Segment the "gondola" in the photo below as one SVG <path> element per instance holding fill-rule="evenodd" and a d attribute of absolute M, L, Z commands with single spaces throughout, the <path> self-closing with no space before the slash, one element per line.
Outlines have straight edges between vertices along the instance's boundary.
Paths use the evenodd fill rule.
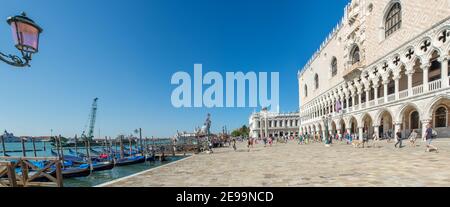
<path fill-rule="evenodd" d="M 131 155 L 129 152 L 129 150 L 127 151 L 124 150 L 123 155 L 127 157 L 131 156 L 135 156 L 136 155 L 141 153 L 134 152 L 133 151 Z M 120 157 L 120 153 L 121 155 L 120 151 L 112 150 L 112 153 L 116 155 L 116 157 Z"/>
<path fill-rule="evenodd" d="M 62 169 L 62 172 L 63 178 L 67 178 L 84 177 L 89 176 L 91 172 L 90 166 L 88 164 L 84 164 L 77 167 L 73 167 L 67 168 Z M 56 172 L 55 173 L 56 175 Z"/>
<path fill-rule="evenodd" d="M 93 168 L 93 172 L 104 171 L 106 170 L 110 170 L 114 168 L 114 163 L 112 162 L 97 162 L 92 164 Z"/>
<path fill-rule="evenodd" d="M 136 164 L 140 163 L 144 163 L 146 160 L 145 156 L 137 156 L 133 157 L 130 157 L 116 160 L 115 166 L 123 166 Z"/>
<path fill-rule="evenodd" d="M 156 158 L 153 154 L 152 156 L 148 156 L 146 157 L 146 161 L 152 161 L 150 162 L 156 161 Z"/>
<path fill-rule="evenodd" d="M 66 162 L 70 162 L 74 164 L 86 164 L 86 162 L 83 158 L 75 156 L 69 155 L 64 155 L 64 161 Z M 54 156 L 58 156 L 58 154 L 52 150 L 51 151 L 52 155 Z M 67 165 L 71 166 L 70 165 L 65 163 L 65 167 Z"/>

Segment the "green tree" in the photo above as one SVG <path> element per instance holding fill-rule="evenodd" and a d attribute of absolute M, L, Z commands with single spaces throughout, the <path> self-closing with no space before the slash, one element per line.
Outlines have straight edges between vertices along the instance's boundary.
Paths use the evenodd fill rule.
<path fill-rule="evenodd" d="M 231 134 L 231 136 L 236 137 L 248 137 L 249 135 L 250 129 L 245 125 L 238 129 L 235 129 Z"/>

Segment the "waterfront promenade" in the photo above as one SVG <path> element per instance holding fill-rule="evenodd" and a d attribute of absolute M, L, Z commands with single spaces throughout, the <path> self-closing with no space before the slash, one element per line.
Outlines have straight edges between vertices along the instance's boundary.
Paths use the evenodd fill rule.
<path fill-rule="evenodd" d="M 394 149 L 394 143 L 381 142 L 377 148 L 356 149 L 344 143 L 335 144 L 329 148 L 321 144 L 298 145 L 295 140 L 285 144 L 274 144 L 272 148 L 265 148 L 260 143 L 248 153 L 244 143 L 239 143 L 237 153 L 230 148 L 216 149 L 214 154 L 205 154 L 195 155 L 179 162 L 105 185 L 109 187 L 157 187 L 161 186 L 174 187 L 288 187 L 292 186 L 307 187 L 323 186 L 327 187 L 340 186 L 356 187 L 360 186 L 395 187 L 410 186 L 414 187 L 429 186 L 450 186 L 450 139 L 432 143 L 440 149 L 439 153 L 425 152 L 424 143 L 419 140 L 417 149 L 407 146 L 401 149 Z M 405 139 L 404 144 L 408 144 Z"/>

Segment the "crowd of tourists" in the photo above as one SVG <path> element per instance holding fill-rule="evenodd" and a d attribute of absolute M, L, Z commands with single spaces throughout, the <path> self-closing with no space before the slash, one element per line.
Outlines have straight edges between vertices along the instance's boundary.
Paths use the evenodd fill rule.
<path fill-rule="evenodd" d="M 403 148 L 403 141 L 407 139 L 410 147 L 417 147 L 417 141 L 420 137 L 420 134 L 414 129 L 407 137 L 403 137 L 403 134 L 400 130 L 395 133 L 391 130 L 388 130 L 379 137 L 375 132 L 370 139 L 368 132 L 364 132 L 361 140 L 357 133 L 349 133 L 345 132 L 344 134 L 330 133 L 329 137 L 325 137 L 320 133 L 309 134 L 309 133 L 300 134 L 299 136 L 283 136 L 275 138 L 274 137 L 252 138 L 232 138 L 230 141 L 230 148 L 232 146 L 235 151 L 237 151 L 237 147 L 236 145 L 237 141 L 243 142 L 247 142 L 247 150 L 250 152 L 256 144 L 262 144 L 266 147 L 272 147 L 276 143 L 286 144 L 290 141 L 297 140 L 298 145 L 306 145 L 316 143 L 320 143 L 329 146 L 335 143 L 345 143 L 349 145 L 354 145 L 356 143 L 363 148 L 371 143 L 372 147 L 375 148 L 380 141 L 385 141 L 388 143 L 394 143 L 394 148 L 398 149 Z M 422 139 L 426 144 L 426 151 L 428 152 L 433 151 L 437 153 L 438 149 L 432 145 L 432 140 L 436 138 L 437 134 L 435 130 L 432 129 L 431 125 L 428 125 Z"/>
<path fill-rule="evenodd" d="M 371 141 L 373 147 L 376 147 L 379 142 L 385 139 L 387 143 L 392 143 L 392 139 L 395 141 L 394 148 L 399 149 L 403 147 L 403 140 L 408 139 L 410 147 L 417 147 L 416 143 L 420 136 L 416 130 L 412 130 L 408 137 L 403 137 L 403 134 L 400 130 L 395 133 L 391 130 L 388 131 L 381 134 L 383 135 L 380 138 L 375 132 L 370 139 L 367 131 L 363 133 L 361 140 L 358 134 L 354 133 L 349 133 L 345 132 L 344 134 L 332 133 L 329 134 L 329 137 L 325 137 L 320 133 L 310 134 L 306 133 L 302 134 L 298 137 L 298 144 L 303 145 L 314 143 L 322 143 L 326 145 L 332 145 L 333 141 L 338 142 L 344 142 L 349 145 L 359 141 L 363 148 L 367 144 Z M 437 137 L 437 132 L 432 129 L 431 125 L 428 125 L 424 134 L 422 140 L 426 142 L 426 151 L 436 151 L 437 153 L 437 148 L 431 144 L 433 139 Z"/>

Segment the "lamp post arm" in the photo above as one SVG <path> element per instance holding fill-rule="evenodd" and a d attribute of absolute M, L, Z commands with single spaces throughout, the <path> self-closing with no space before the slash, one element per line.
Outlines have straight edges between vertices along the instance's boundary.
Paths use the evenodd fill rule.
<path fill-rule="evenodd" d="M 0 60 L 1 60 L 6 63 L 13 66 L 18 67 L 30 67 L 29 63 L 31 59 L 30 57 L 26 56 L 22 59 L 19 57 L 15 55 L 7 55 L 1 52 L 0 53 Z"/>

